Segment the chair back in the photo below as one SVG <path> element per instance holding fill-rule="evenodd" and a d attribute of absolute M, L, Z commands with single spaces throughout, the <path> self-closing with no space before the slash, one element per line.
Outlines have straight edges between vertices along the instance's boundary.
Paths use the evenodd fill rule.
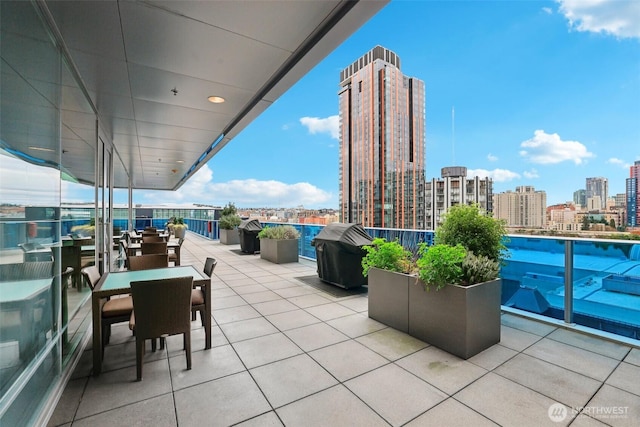
<path fill-rule="evenodd" d="M 157 231 L 157 227 L 151 226 L 146 226 L 143 231 L 144 232 L 151 232 L 156 233 Z"/>
<path fill-rule="evenodd" d="M 141 247 L 142 255 L 153 254 L 167 254 L 167 242 L 142 242 Z"/>
<path fill-rule="evenodd" d="M 207 257 L 205 261 L 204 269 L 203 272 L 208 275 L 210 278 L 217 264 L 217 260 L 216 259 L 211 257 Z"/>
<path fill-rule="evenodd" d="M 50 278 L 53 277 L 53 261 L 26 261 L 28 262 L 18 263 L 0 264 L 0 281 L 11 281 L 30 280 Z"/>
<path fill-rule="evenodd" d="M 130 271 L 149 270 L 147 269 L 163 268 L 168 267 L 168 254 L 149 254 L 151 255 L 131 256 L 128 257 L 129 269 Z"/>
<path fill-rule="evenodd" d="M 193 276 L 174 278 L 131 282 L 131 288 L 133 300 L 135 321 L 135 332 L 137 339 L 157 338 L 163 335 L 171 335 L 185 332 L 191 329 L 191 294 L 193 283 Z"/>
<path fill-rule="evenodd" d="M 81 270 L 81 273 L 89 287 L 93 290 L 100 279 L 101 275 L 98 266 L 93 265 L 93 266 L 86 267 Z"/>
<path fill-rule="evenodd" d="M 144 243 L 153 242 L 163 242 L 165 241 L 163 238 L 156 234 L 143 234 L 142 238 L 142 242 Z"/>

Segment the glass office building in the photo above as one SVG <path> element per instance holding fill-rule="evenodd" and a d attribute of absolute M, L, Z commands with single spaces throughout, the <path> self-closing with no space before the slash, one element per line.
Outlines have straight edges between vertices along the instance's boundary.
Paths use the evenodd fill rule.
<path fill-rule="evenodd" d="M 425 86 L 423 81 L 404 75 L 400 69 L 400 59 L 393 51 L 377 46 L 341 72 L 339 97 L 340 127 L 339 193 L 341 220 L 345 222 L 356 222 L 368 227 L 408 228 L 425 229 L 424 191 L 425 179 Z"/>

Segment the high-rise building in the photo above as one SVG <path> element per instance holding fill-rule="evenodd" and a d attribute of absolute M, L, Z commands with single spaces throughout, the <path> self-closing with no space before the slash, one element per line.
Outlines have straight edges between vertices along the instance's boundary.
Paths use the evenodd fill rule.
<path fill-rule="evenodd" d="M 581 207 L 585 207 L 586 205 L 586 190 L 582 189 L 578 189 L 580 190 L 576 190 L 573 194 L 573 200 L 574 204 Z"/>
<path fill-rule="evenodd" d="M 626 179 L 626 203 L 627 225 L 629 227 L 640 227 L 640 209 L 638 205 L 640 198 L 640 161 L 636 161 L 630 168 L 630 177 Z"/>
<path fill-rule="evenodd" d="M 424 229 L 425 135 L 425 85 L 421 80 L 405 76 L 400 69 L 400 59 L 393 51 L 377 46 L 340 72 L 339 110 L 340 114 L 340 149 L 339 196 L 341 220 L 345 222 L 357 222 L 370 227 L 403 228 Z"/>
<path fill-rule="evenodd" d="M 506 220 L 508 226 L 516 227 L 539 228 L 543 228 L 547 225 L 546 204 L 546 191 L 535 191 L 534 186 L 517 186 L 515 192 L 508 191 L 504 193 L 495 194 L 493 200 L 493 207 L 494 217 Z"/>
<path fill-rule="evenodd" d="M 608 198 L 608 179 L 603 177 L 592 177 L 590 178 L 586 178 L 586 195 L 587 203 L 589 198 L 594 198 L 599 197 L 600 203 L 600 208 L 598 209 L 603 209 L 605 205 Z"/>
<path fill-rule="evenodd" d="M 492 201 L 492 180 L 486 176 L 482 178 L 477 176 L 471 178 L 467 178 L 467 167 L 446 167 L 441 170 L 441 179 L 433 179 L 425 184 L 425 206 L 426 216 L 425 221 L 426 229 L 434 229 L 440 224 L 443 214 L 452 206 L 462 204 L 477 204 L 484 210 L 491 213 L 493 208 Z"/>

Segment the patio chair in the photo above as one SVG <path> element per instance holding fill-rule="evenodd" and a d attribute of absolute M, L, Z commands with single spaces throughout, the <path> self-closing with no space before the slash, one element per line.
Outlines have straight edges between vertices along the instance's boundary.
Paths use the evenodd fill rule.
<path fill-rule="evenodd" d="M 167 254 L 167 242 L 143 242 L 141 245 L 142 255 L 153 254 Z"/>
<path fill-rule="evenodd" d="M 165 242 L 164 238 L 163 238 L 156 234 L 151 235 L 147 234 L 143 234 L 142 238 L 142 242 L 144 243 L 161 242 Z"/>
<path fill-rule="evenodd" d="M 111 331 L 111 325 L 129 321 L 133 310 L 133 301 L 131 295 L 114 298 L 107 298 L 101 302 L 102 346 L 101 350 L 104 356 L 104 348 L 109 342 Z M 81 273 L 91 290 L 93 291 L 101 276 L 98 267 L 94 266 L 86 267 L 81 270 Z"/>
<path fill-rule="evenodd" d="M 129 266 L 130 271 L 146 270 L 151 269 L 168 267 L 168 254 L 149 254 L 151 255 L 131 256 L 128 258 Z"/>
<path fill-rule="evenodd" d="M 177 249 L 174 248 L 173 251 L 168 253 L 169 257 L 169 262 L 174 262 L 174 265 L 176 265 L 178 259 L 177 254 Z M 184 237 L 178 240 L 178 244 L 181 250 L 181 247 L 184 241 Z"/>
<path fill-rule="evenodd" d="M 145 347 L 145 340 L 165 337 L 170 335 L 183 334 L 183 343 L 186 354 L 187 370 L 191 370 L 191 325 L 189 313 L 191 306 L 191 293 L 193 281 L 193 276 L 174 278 L 132 282 L 131 286 L 134 304 L 134 312 L 131 316 L 130 327 L 134 330 L 136 338 L 136 355 L 137 381 L 142 380 L 143 358 Z"/>
<path fill-rule="evenodd" d="M 192 306 L 192 321 L 196 321 L 196 313 L 200 311 L 201 322 L 203 327 L 205 325 L 204 318 L 206 315 L 206 309 L 204 292 L 201 287 L 197 287 L 192 290 L 192 298 L 191 302 Z M 212 272 L 217 264 L 217 262 L 214 258 L 208 257 L 205 262 L 205 266 L 203 271 L 207 276 L 211 277 Z"/>

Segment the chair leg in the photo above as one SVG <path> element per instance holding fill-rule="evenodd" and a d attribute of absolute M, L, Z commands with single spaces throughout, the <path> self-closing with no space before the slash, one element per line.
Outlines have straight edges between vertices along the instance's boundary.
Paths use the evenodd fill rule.
<path fill-rule="evenodd" d="M 192 365 L 191 356 L 191 331 L 189 330 L 184 333 L 184 344 L 186 352 L 187 364 L 187 370 L 191 370 Z"/>
<path fill-rule="evenodd" d="M 192 319 L 190 320 L 195 321 L 196 319 L 196 311 L 193 311 L 192 309 Z"/>
<path fill-rule="evenodd" d="M 144 350 L 145 340 L 138 337 L 136 337 L 136 362 L 137 378 L 138 382 L 142 380 L 143 356 Z"/>
<path fill-rule="evenodd" d="M 155 352 L 157 347 L 157 343 L 155 338 L 152 338 L 151 341 L 152 352 Z"/>
<path fill-rule="evenodd" d="M 201 322 L 203 327 L 205 326 L 205 310 L 206 309 L 202 308 L 198 311 L 200 311 Z"/>

